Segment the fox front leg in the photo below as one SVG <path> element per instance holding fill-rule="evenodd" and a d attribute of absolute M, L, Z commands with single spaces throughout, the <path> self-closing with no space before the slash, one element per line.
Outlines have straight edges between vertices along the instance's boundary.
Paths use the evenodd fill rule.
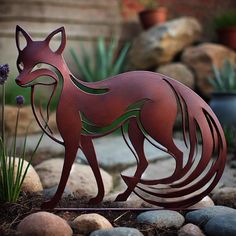
<path fill-rule="evenodd" d="M 74 162 L 77 152 L 79 145 L 73 145 L 75 146 L 67 145 L 65 147 L 65 156 L 63 168 L 59 184 L 56 192 L 52 199 L 43 203 L 41 207 L 43 209 L 52 209 L 56 206 L 59 201 L 60 200 L 65 188 L 67 182 L 70 174 L 71 168 Z"/>

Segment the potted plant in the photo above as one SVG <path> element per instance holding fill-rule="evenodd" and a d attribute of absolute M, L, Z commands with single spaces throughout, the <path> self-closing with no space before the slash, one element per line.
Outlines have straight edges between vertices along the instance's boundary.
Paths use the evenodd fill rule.
<path fill-rule="evenodd" d="M 140 3 L 143 4 L 143 8 L 145 8 L 140 12 L 139 13 L 139 18 L 142 25 L 144 29 L 147 29 L 155 25 L 163 23 L 167 20 L 167 8 L 163 6 L 159 6 L 157 0 L 140 0 Z"/>
<path fill-rule="evenodd" d="M 209 80 L 212 85 L 214 89 L 214 91 L 212 94 L 212 98 L 210 102 L 210 105 L 212 109 L 215 113 L 219 119 L 223 127 L 228 128 L 230 128 L 235 127 L 236 123 L 236 78 L 235 65 L 231 64 L 228 60 L 225 60 L 223 65 L 221 69 L 217 69 L 214 65 L 212 66 L 215 79 L 211 78 Z"/>
<path fill-rule="evenodd" d="M 218 34 L 218 38 L 221 43 L 233 49 L 236 49 L 236 10 L 232 10 L 227 12 L 222 15 L 215 18 L 215 26 Z"/>

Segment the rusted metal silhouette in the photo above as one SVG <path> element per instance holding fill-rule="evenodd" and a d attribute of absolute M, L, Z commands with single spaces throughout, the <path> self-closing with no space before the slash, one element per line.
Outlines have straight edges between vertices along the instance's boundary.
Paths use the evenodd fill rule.
<path fill-rule="evenodd" d="M 222 175 L 226 159 L 226 144 L 223 131 L 215 115 L 206 103 L 190 89 L 178 82 L 164 75 L 146 71 L 134 71 L 121 74 L 96 83 L 88 83 L 74 77 L 65 63 L 62 54 L 66 44 L 66 35 L 63 27 L 53 31 L 44 41 L 34 41 L 21 27 L 16 26 L 16 42 L 19 53 L 17 63 L 19 74 L 15 82 L 22 87 L 31 87 L 32 108 L 37 121 L 45 133 L 54 140 L 65 147 L 65 158 L 59 186 L 53 198 L 41 206 L 45 208 L 53 208 L 59 201 L 63 192 L 69 176 L 71 168 L 79 148 L 83 151 L 91 167 L 97 182 L 98 190 L 97 196 L 91 199 L 90 203 L 100 203 L 104 196 L 104 187 L 92 140 L 111 133 L 120 127 L 122 131 L 124 124 L 128 124 L 128 137 L 133 147 L 125 140 L 137 160 L 137 168 L 133 176 L 121 176 L 127 186 L 126 190 L 117 196 L 116 201 L 125 201 L 133 191 L 141 198 L 149 203 L 168 208 L 181 208 L 189 206 L 199 201 L 213 189 Z M 63 84 L 56 114 L 57 125 L 63 141 L 57 140 L 47 125 L 48 114 L 42 123 L 35 107 L 34 90 L 37 84 L 53 87 L 52 97 L 58 87 L 59 79 L 63 80 Z M 170 154 L 175 160 L 176 166 L 172 175 L 166 178 L 149 180 L 143 179 L 142 175 L 148 166 L 144 151 L 144 143 L 145 139 L 158 148 Z M 178 107 L 179 107 L 182 119 L 183 137 L 188 155 L 186 164 L 183 159 L 184 154 L 175 143 L 173 139 L 173 127 L 176 120 Z M 53 37 L 60 35 L 60 44 L 56 50 L 52 50 L 49 44 Z M 36 79 L 41 76 L 50 76 L 52 83 L 40 82 Z M 26 41 L 26 45 L 22 50 L 19 37 L 21 33 Z M 202 146 L 200 153 L 200 159 L 197 158 L 197 147 L 201 140 Z M 44 65 L 41 69 L 35 68 L 40 63 Z M 45 65 L 50 65 L 55 69 L 50 69 Z"/>

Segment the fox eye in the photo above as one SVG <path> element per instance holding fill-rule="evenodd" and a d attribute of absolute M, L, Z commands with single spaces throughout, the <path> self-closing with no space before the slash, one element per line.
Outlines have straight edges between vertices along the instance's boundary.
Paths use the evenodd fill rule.
<path fill-rule="evenodd" d="M 18 65 L 19 69 L 22 71 L 24 69 L 24 65 L 23 62 L 20 62 Z"/>
<path fill-rule="evenodd" d="M 36 66 L 37 68 L 41 68 L 42 66 L 41 62 L 40 64 L 39 62 Z"/>

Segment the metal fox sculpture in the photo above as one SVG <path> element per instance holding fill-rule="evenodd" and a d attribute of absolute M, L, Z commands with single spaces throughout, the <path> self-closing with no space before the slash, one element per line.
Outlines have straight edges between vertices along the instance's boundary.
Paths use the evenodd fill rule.
<path fill-rule="evenodd" d="M 103 81 L 92 83 L 88 83 L 74 77 L 68 68 L 63 58 L 62 53 L 66 44 L 66 37 L 64 27 L 59 28 L 47 36 L 45 40 L 35 42 L 26 31 L 17 25 L 16 30 L 16 43 L 19 53 L 17 61 L 19 76 L 15 79 L 18 85 L 24 87 L 31 87 L 32 108 L 37 121 L 45 133 L 54 140 L 65 147 L 65 158 L 60 181 L 56 193 L 50 201 L 43 203 L 42 208 L 53 208 L 59 201 L 66 185 L 78 148 L 82 150 L 87 159 L 96 179 L 98 190 L 97 196 L 91 199 L 90 203 L 100 203 L 104 196 L 104 187 L 93 144 L 93 139 L 109 134 L 119 128 L 123 129 L 124 124 L 128 124 L 128 137 L 132 146 L 125 140 L 137 160 L 137 168 L 133 176 L 121 176 L 127 186 L 126 190 L 117 196 L 116 201 L 125 201 L 129 196 L 133 192 L 149 203 L 168 208 L 183 208 L 198 202 L 214 188 L 222 175 L 226 159 L 226 144 L 223 131 L 215 115 L 207 104 L 196 94 L 186 86 L 164 75 L 146 71 L 136 71 L 124 73 L 111 77 Z M 34 97 L 34 89 L 38 84 L 53 87 L 53 95 L 57 88 L 59 80 L 64 80 L 56 112 L 57 125 L 63 141 L 57 140 L 47 125 L 47 119 L 42 122 L 37 114 Z M 169 177 L 150 180 L 141 178 L 148 165 L 144 150 L 144 144 L 145 140 L 171 155 L 175 160 L 176 164 L 174 172 Z M 184 150 L 180 150 L 173 140 L 173 129 L 179 109 L 182 119 L 183 136 L 188 156 L 186 163 L 184 163 Z M 56 50 L 50 49 L 50 42 L 54 36 L 60 36 L 60 44 Z M 50 76 L 52 83 L 43 83 L 36 79 L 42 76 Z M 20 33 L 26 41 L 26 46 L 21 49 Z M 199 139 L 201 143 L 200 158 L 196 158 Z M 46 67 L 36 68 L 37 65 L 43 63 Z M 51 66 L 55 69 L 48 69 L 47 65 Z"/>

